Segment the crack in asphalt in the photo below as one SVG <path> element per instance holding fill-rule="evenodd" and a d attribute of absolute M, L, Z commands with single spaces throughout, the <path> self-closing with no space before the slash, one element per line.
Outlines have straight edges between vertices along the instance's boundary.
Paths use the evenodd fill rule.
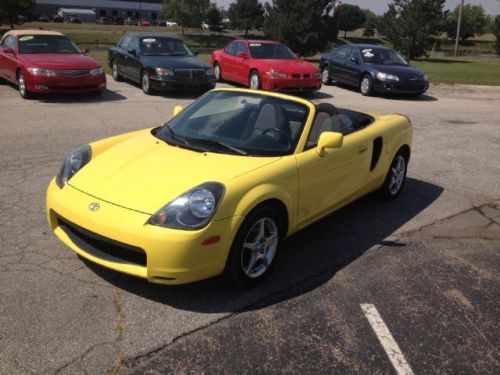
<path fill-rule="evenodd" d="M 116 314 L 113 328 L 116 333 L 116 337 L 114 343 L 117 353 L 117 357 L 114 364 L 111 369 L 106 372 L 111 375 L 120 374 L 124 370 L 124 366 L 126 357 L 123 350 L 122 346 L 124 335 L 126 328 L 124 320 L 123 308 L 122 301 L 122 295 L 123 291 L 116 287 L 114 287 L 113 298 L 113 306 L 115 310 Z"/>
<path fill-rule="evenodd" d="M 67 362 L 61 366 L 53 372 L 53 375 L 55 375 L 59 374 L 71 365 L 83 360 L 91 351 L 98 347 L 103 346 L 107 344 L 111 344 L 113 342 L 107 341 L 99 343 L 98 343 L 91 346 L 83 353 L 82 354 Z"/>

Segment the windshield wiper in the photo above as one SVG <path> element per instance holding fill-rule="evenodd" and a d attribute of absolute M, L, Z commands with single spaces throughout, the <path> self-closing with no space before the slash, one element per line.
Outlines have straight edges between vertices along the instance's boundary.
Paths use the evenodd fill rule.
<path fill-rule="evenodd" d="M 189 138 L 190 143 L 191 142 L 208 145 L 213 145 L 225 148 L 226 149 L 232 151 L 237 154 L 246 156 L 249 154 L 246 151 L 231 145 L 215 140 L 211 139 L 207 139 Z"/>
<path fill-rule="evenodd" d="M 181 143 L 186 146 L 191 147 L 190 142 L 184 138 L 178 135 L 167 125 L 163 126 L 169 131 L 169 135 L 170 134 L 172 139 L 177 141 Z"/>

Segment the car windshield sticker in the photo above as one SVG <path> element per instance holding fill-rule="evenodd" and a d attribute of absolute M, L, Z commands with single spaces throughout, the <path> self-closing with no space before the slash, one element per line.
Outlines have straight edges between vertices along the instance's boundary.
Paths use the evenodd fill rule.
<path fill-rule="evenodd" d="M 259 47 L 263 45 L 259 43 L 258 43 L 252 43 L 251 42 L 250 47 Z"/>
<path fill-rule="evenodd" d="M 145 43 L 152 43 L 156 42 L 156 39 L 152 38 L 145 38 L 147 39 L 143 39 L 142 42 Z"/>
<path fill-rule="evenodd" d="M 363 56 L 369 58 L 373 57 L 374 55 L 372 51 L 374 50 L 371 49 L 363 49 L 362 52 Z"/>
<path fill-rule="evenodd" d="M 34 36 L 21 36 L 23 37 L 19 38 L 19 41 L 23 42 L 28 41 L 34 39 Z"/>

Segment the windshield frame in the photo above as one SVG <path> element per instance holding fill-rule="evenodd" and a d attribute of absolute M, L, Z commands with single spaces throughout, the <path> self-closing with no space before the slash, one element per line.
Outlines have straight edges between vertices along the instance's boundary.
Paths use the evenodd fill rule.
<path fill-rule="evenodd" d="M 83 53 L 81 49 L 68 37 L 66 35 L 38 34 L 22 34 L 17 36 L 17 40 L 18 52 L 20 54 L 30 55 L 35 54 L 50 54 L 71 55 L 77 55 Z M 30 38 L 30 40 L 37 38 L 45 38 L 60 39 L 69 41 L 69 46 L 74 48 L 74 52 L 62 52 L 50 51 L 28 52 L 23 49 L 22 41 L 24 42 L 23 38 Z"/>
<path fill-rule="evenodd" d="M 189 46 L 181 40 L 164 36 L 140 36 L 138 39 L 138 45 L 139 51 L 142 56 L 164 56 L 169 57 L 167 56 L 176 57 L 194 57 L 196 56 Z M 163 42 L 170 42 L 177 43 L 181 44 L 187 53 L 184 55 L 177 55 L 178 52 L 166 53 L 168 52 L 160 53 L 147 53 L 143 50 L 145 45 L 143 41 L 148 39 L 152 39 L 159 40 Z"/>
<path fill-rule="evenodd" d="M 281 157 L 295 154 L 310 120 L 310 116 L 313 106 L 299 100 L 294 100 L 291 98 L 284 98 L 277 95 L 269 95 L 249 92 L 248 90 L 240 89 L 224 89 L 220 90 L 213 90 L 203 95 L 196 101 L 191 104 L 176 116 L 172 118 L 162 126 L 154 129 L 152 133 L 155 137 L 162 140 L 170 145 L 199 152 L 210 152 L 241 157 Z M 185 122 L 211 101 L 210 97 L 221 93 L 232 94 L 237 96 L 260 97 L 259 105 L 269 99 L 286 104 L 294 105 L 303 110 L 303 117 L 294 139 L 290 138 L 290 145 L 288 149 L 281 149 L 271 150 L 263 148 L 256 148 L 248 147 L 244 144 L 232 143 L 230 139 L 222 137 L 191 137 L 178 131 L 183 128 Z M 229 146 L 242 152 L 229 152 L 231 148 L 225 147 L 218 147 L 214 144 L 209 144 L 212 141 L 226 144 L 221 146 Z M 198 105 L 201 101 L 202 105 Z M 205 140 L 209 142 L 202 142 Z"/>

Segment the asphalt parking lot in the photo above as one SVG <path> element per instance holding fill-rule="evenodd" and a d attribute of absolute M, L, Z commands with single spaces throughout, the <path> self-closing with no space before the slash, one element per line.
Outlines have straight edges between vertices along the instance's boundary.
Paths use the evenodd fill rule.
<path fill-rule="evenodd" d="M 237 290 L 219 278 L 180 287 L 157 286 L 83 262 L 50 233 L 45 215 L 45 189 L 69 151 L 93 140 L 133 130 L 157 126 L 169 119 L 175 104 L 188 105 L 196 95 L 147 96 L 129 83 L 115 83 L 108 77 L 108 91 L 101 98 L 82 96 L 53 96 L 24 102 L 12 86 L 0 84 L 0 286 L 0 374 L 146 373 L 316 373 L 463 373 L 492 374 L 500 372 L 500 147 L 500 88 L 463 86 L 433 86 L 428 94 L 418 99 L 366 98 L 354 91 L 334 86 L 325 87 L 311 99 L 356 109 L 409 115 L 414 127 L 414 143 L 407 184 L 400 199 L 386 204 L 367 196 L 287 240 L 276 268 L 265 283 L 249 290 Z"/>

